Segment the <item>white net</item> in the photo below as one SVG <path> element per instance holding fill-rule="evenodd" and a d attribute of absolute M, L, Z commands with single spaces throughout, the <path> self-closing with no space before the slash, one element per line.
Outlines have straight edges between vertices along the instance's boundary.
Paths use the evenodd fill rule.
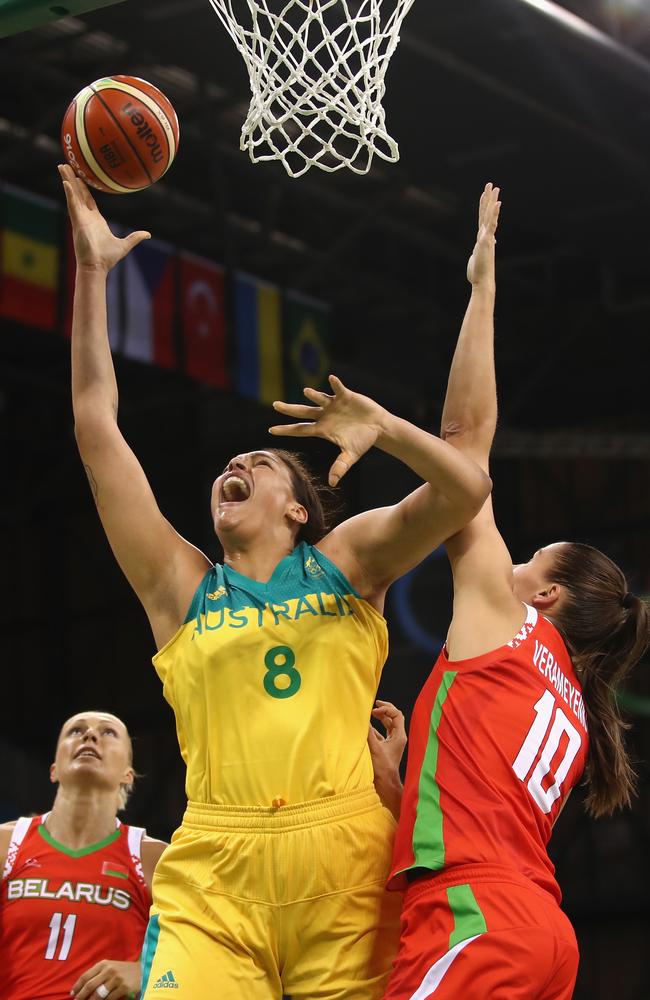
<path fill-rule="evenodd" d="M 249 75 L 252 95 L 248 116 L 241 131 L 241 148 L 248 151 L 252 161 L 281 160 L 288 173 L 297 178 L 313 166 L 332 172 L 346 167 L 360 174 L 368 173 L 375 154 L 392 163 L 399 159 L 398 145 L 386 130 L 383 103 L 387 67 L 398 43 L 401 24 L 415 0 L 225 0 L 209 0 L 244 58 Z"/>

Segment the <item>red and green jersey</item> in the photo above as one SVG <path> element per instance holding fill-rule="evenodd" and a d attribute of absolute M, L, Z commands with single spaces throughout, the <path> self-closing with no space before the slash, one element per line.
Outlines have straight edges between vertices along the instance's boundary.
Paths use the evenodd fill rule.
<path fill-rule="evenodd" d="M 103 959 L 134 962 L 139 959 L 147 923 L 151 898 L 141 868 L 140 847 L 144 830 L 116 823 L 116 830 L 102 842 L 77 850 L 69 850 L 51 837 L 45 824 L 46 816 L 18 819 L 14 828 L 0 891 L 0 964 L 2 968 L 3 995 L 15 1000 L 62 1000 L 69 997 L 72 987 L 81 974 Z"/>
<path fill-rule="evenodd" d="M 587 723 L 581 689 L 564 642 L 556 628 L 533 608 L 528 608 L 526 621 L 517 636 L 502 648 L 467 660 L 452 662 L 444 648 L 416 703 L 410 725 L 408 765 L 389 888 L 403 889 L 409 869 L 438 871 L 466 864 L 497 864 L 514 868 L 560 900 L 561 896 L 547 848 L 554 823 L 570 790 L 579 782 L 586 764 L 588 749 Z"/>

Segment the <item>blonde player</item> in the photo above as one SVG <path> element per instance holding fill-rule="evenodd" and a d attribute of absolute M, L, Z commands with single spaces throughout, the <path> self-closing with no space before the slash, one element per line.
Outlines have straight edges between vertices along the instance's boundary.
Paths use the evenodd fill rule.
<path fill-rule="evenodd" d="M 214 482 L 210 509 L 225 561 L 215 565 L 177 533 L 161 513 L 140 464 L 121 435 L 117 422 L 117 390 L 107 335 L 106 282 L 107 272 L 147 234 L 139 232 L 119 241 L 111 233 L 88 190 L 67 166 L 60 168 L 73 228 L 77 267 L 72 340 L 72 386 L 76 436 L 100 516 L 115 555 L 146 610 L 158 649 L 153 661 L 175 713 L 180 749 L 187 766 L 188 809 L 154 879 L 154 903 L 143 960 L 143 996 L 148 1000 L 173 987 L 176 997 L 264 1000 L 288 993 L 296 1000 L 380 997 L 396 944 L 397 902 L 384 892 L 395 821 L 374 790 L 366 727 L 388 647 L 383 607 L 386 588 L 474 515 L 489 494 L 490 481 L 473 461 L 331 378 L 333 394 L 305 390 L 312 406 L 275 403 L 277 411 L 300 419 L 299 424 L 272 428 L 272 434 L 326 437 L 341 450 L 329 473 L 332 487 L 372 445 L 410 466 L 424 484 L 395 506 L 366 512 L 327 531 L 317 488 L 301 462 L 289 452 L 267 449 L 235 456 Z"/>
<path fill-rule="evenodd" d="M 123 722 L 111 714 L 92 711 L 75 715 L 62 726 L 50 775 L 58 790 L 51 811 L 41 816 L 21 818 L 0 828 L 0 862 L 4 868 L 0 892 L 0 954 L 4 995 L 14 1000 L 63 1000 L 73 995 L 77 1000 L 134 998 L 142 985 L 139 960 L 151 902 L 150 889 L 154 868 L 166 844 L 147 837 L 144 830 L 119 823 L 116 813 L 125 806 L 134 778 L 131 741 Z"/>

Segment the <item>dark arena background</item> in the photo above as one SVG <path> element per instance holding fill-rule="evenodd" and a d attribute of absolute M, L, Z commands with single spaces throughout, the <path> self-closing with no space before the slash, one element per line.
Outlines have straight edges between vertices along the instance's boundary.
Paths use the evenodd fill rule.
<path fill-rule="evenodd" d="M 33 264 L 33 288 L 17 306 L 0 274 L 0 489 L 2 684 L 0 819 L 47 809 L 53 798 L 47 772 L 60 723 L 73 712 L 94 707 L 118 713 L 133 732 L 139 782 L 127 818 L 168 839 L 184 810 L 183 774 L 172 717 L 149 659 L 155 649 L 144 614 L 113 559 L 98 520 L 74 442 L 69 387 L 69 246 L 58 174 L 60 121 L 70 100 L 84 85 L 107 74 L 124 73 L 149 79 L 169 96 L 180 117 L 179 157 L 160 184 L 130 197 L 99 195 L 100 207 L 116 227 L 150 230 L 158 243 L 156 261 L 114 279 L 114 340 L 122 429 L 145 467 L 163 511 L 182 534 L 218 558 L 209 515 L 210 486 L 230 455 L 265 446 L 272 415 L 259 372 L 241 350 L 236 303 L 241 284 L 270 298 L 282 319 L 277 344 L 285 395 L 331 371 L 403 416 L 437 430 L 453 346 L 469 293 L 464 267 L 474 239 L 477 198 L 486 180 L 501 185 L 503 204 L 498 240 L 497 361 L 501 415 L 492 468 L 497 519 L 517 561 L 549 541 L 568 538 L 597 544 L 624 566 L 637 593 L 650 593 L 650 257 L 650 7 L 645 0 L 573 0 L 560 6 L 540 0 L 416 0 L 387 76 L 388 128 L 400 144 L 401 161 L 393 167 L 378 159 L 367 177 L 313 171 L 293 181 L 278 164 L 251 165 L 238 140 L 250 97 L 244 65 L 207 0 L 88 0 L 61 6 L 2 0 L 0 55 L 0 238 L 18 201 L 48 248 L 46 265 Z M 558 823 L 552 847 L 567 910 L 577 929 L 582 955 L 577 1000 L 650 998 L 650 662 L 638 668 L 623 698 L 640 782 L 634 809 L 597 822 L 587 819 L 579 792 L 574 793 Z M 441 641 L 450 613 L 450 571 L 441 553 L 395 588 L 386 607 L 392 643 L 380 694 L 409 712 Z M 350 512 L 400 499 L 411 483 L 398 463 L 371 452 L 341 487 L 341 507 Z M 301 450 L 324 472 L 334 449 L 310 442 Z M 32 10 L 34 27 L 16 34 L 17 22 Z M 161 324 L 171 337 L 162 355 L 157 347 Z"/>

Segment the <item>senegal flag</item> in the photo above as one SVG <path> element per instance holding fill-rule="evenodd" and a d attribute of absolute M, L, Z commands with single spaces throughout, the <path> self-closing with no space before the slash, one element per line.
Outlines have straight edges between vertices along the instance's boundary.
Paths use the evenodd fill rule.
<path fill-rule="evenodd" d="M 59 258 L 59 212 L 56 204 L 7 186 L 0 189 L 0 316 L 46 330 L 53 330 L 57 322 L 57 309 Z"/>

